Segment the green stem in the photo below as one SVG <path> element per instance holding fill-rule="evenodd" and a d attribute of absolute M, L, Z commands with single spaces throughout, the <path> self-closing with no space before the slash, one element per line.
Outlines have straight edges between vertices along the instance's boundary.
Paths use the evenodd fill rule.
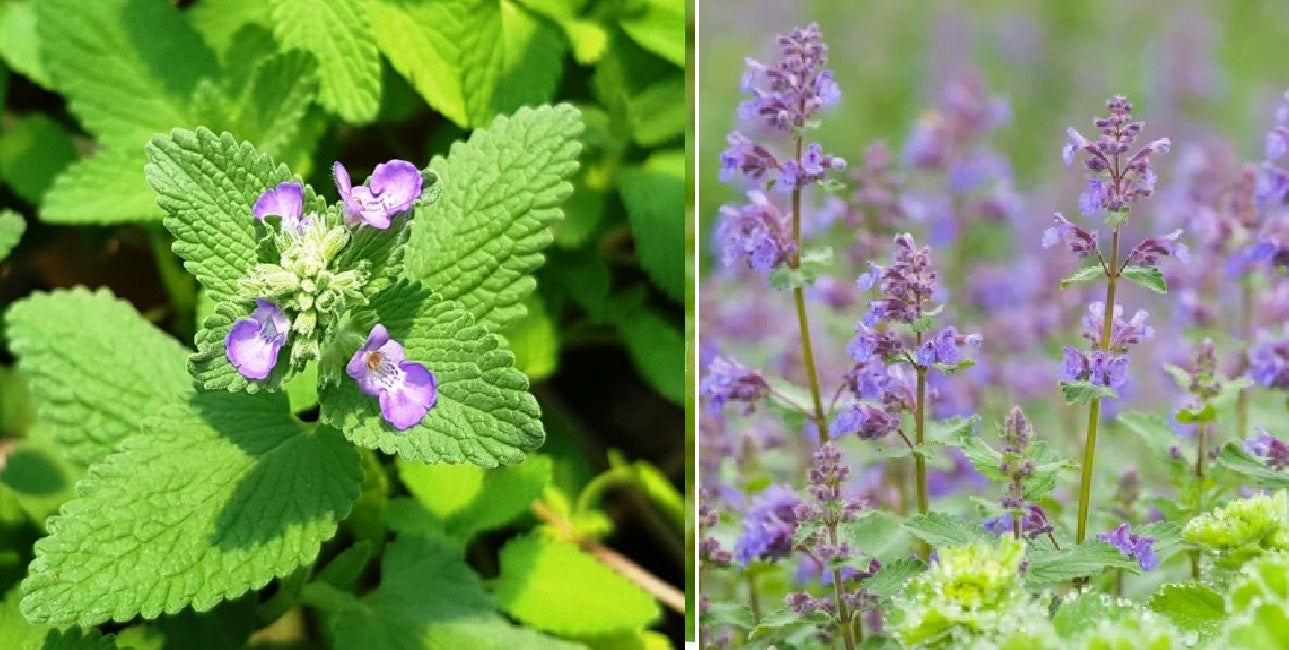
<path fill-rule="evenodd" d="M 1081 478 L 1076 536 L 1076 543 L 1081 543 L 1086 539 L 1096 441 L 1100 416 L 1100 399 L 1094 399 L 1089 406 L 1089 414 Z M 1119 254 L 1120 236 L 1119 227 L 1115 226 L 1112 235 L 1111 253 L 1107 267 L 1107 287 L 1103 313 L 1103 325 L 1100 346 L 1101 350 L 1108 352 L 1114 318 L 1114 309 L 1116 292 L 1119 275 Z"/>
<path fill-rule="evenodd" d="M 754 574 L 749 574 L 747 578 L 748 596 L 749 607 L 752 615 L 754 624 L 759 624 L 762 618 L 761 612 Z"/>
<path fill-rule="evenodd" d="M 1203 512 L 1205 468 L 1205 462 L 1207 453 L 1206 444 L 1206 437 L 1210 424 L 1200 424 L 1197 430 L 1197 440 L 1195 474 L 1197 480 L 1196 493 L 1196 512 Z M 1200 559 L 1198 550 L 1192 550 L 1191 555 L 1191 574 L 1193 579 L 1197 581 L 1200 579 Z"/>
<path fill-rule="evenodd" d="M 1240 346 L 1241 372 L 1245 369 L 1247 346 L 1251 337 L 1253 300 L 1252 288 L 1248 276 L 1241 279 L 1241 286 L 1239 320 L 1239 334 L 1241 338 Z M 1247 388 L 1238 392 L 1236 410 L 1236 439 L 1243 440 L 1246 436 L 1249 412 L 1249 392 Z"/>
<path fill-rule="evenodd" d="M 804 288 L 798 285 L 793 288 L 793 294 L 800 333 L 803 357 L 811 394 L 814 417 L 821 445 L 829 441 L 829 436 L 815 361 L 804 295 Z M 801 230 L 802 212 L 801 208 L 802 192 L 799 185 L 792 191 L 792 232 L 794 249 L 788 264 L 795 269 L 800 267 L 801 260 L 802 238 Z M 796 140 L 796 161 L 800 164 L 803 151 L 803 139 L 799 137 Z"/>
<path fill-rule="evenodd" d="M 927 385 L 927 367 L 920 365 L 915 365 L 916 375 L 915 424 L 915 440 L 917 447 L 914 451 L 913 456 L 915 469 L 915 485 L 918 514 L 927 514 L 929 510 L 929 499 L 927 481 L 926 459 L 922 452 L 925 441 L 925 416 Z M 930 545 L 923 541 L 918 546 L 920 556 L 924 560 L 929 559 Z M 916 335 L 916 344 L 919 349 L 923 343 L 923 335 L 919 331 Z"/>
<path fill-rule="evenodd" d="M 837 609 L 837 615 L 844 646 L 848 650 L 854 650 L 855 644 L 854 629 L 850 621 L 851 616 L 843 596 L 841 572 L 839 568 L 832 571 L 835 602 Z M 837 544 L 836 525 L 828 525 L 828 531 L 830 542 L 835 548 Z"/>

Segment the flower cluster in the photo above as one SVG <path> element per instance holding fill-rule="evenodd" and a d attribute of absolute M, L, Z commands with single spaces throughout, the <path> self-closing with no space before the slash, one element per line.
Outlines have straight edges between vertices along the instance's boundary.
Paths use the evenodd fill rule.
<path fill-rule="evenodd" d="M 1259 343 L 1250 348 L 1248 355 L 1250 377 L 1263 387 L 1289 390 L 1289 330 L 1284 336 L 1276 338 L 1263 334 Z"/>
<path fill-rule="evenodd" d="M 732 554 L 723 548 L 718 540 L 709 535 L 704 535 L 701 540 L 699 546 L 699 560 L 705 564 L 720 567 L 728 566 L 732 560 Z M 701 487 L 699 493 L 699 499 L 700 505 L 698 517 L 699 529 L 705 533 L 719 524 L 719 515 L 710 503 L 710 490 L 706 487 Z"/>
<path fill-rule="evenodd" d="M 1067 131 L 1069 142 L 1062 148 L 1062 158 L 1067 166 L 1073 163 L 1077 153 L 1084 153 L 1084 167 L 1089 172 L 1087 188 L 1080 198 L 1080 210 L 1086 217 L 1103 213 L 1125 213 L 1130 205 L 1153 194 L 1157 179 L 1150 165 L 1154 155 L 1168 152 L 1171 142 L 1165 138 L 1155 140 L 1140 148 L 1125 160 L 1124 156 L 1132 149 L 1144 126 L 1144 122 L 1133 120 L 1131 114 L 1132 106 L 1123 95 L 1118 95 L 1107 101 L 1108 116 L 1095 118 L 1094 125 L 1101 135 L 1096 141 L 1090 141 L 1071 126 Z"/>
<path fill-rule="evenodd" d="M 728 402 L 743 403 L 743 414 L 748 415 L 755 409 L 756 403 L 769 394 L 770 386 L 761 373 L 725 357 L 717 356 L 707 365 L 707 373 L 700 383 L 700 395 L 710 416 L 717 416 Z"/>
<path fill-rule="evenodd" d="M 799 520 L 798 507 L 803 503 L 800 498 L 788 485 L 774 484 L 755 496 L 743 517 L 743 533 L 736 541 L 733 552 L 735 558 L 743 567 L 756 560 L 773 560 L 789 556 Z"/>
<path fill-rule="evenodd" d="M 389 229 L 393 218 L 412 209 L 422 190 L 422 176 L 411 162 L 393 160 L 377 166 L 368 185 L 354 187 L 343 165 L 335 162 L 334 173 L 342 203 L 343 223 L 328 223 L 326 215 L 305 212 L 304 185 L 285 181 L 263 191 L 252 206 L 252 215 L 264 230 L 264 239 L 280 252 L 277 263 L 259 262 L 238 285 L 255 307 L 247 317 L 234 321 L 224 339 L 225 357 L 243 378 L 260 383 L 276 370 L 283 348 L 290 348 L 288 368 L 279 375 L 300 371 L 308 360 L 318 359 L 322 345 L 337 335 L 336 331 L 348 311 L 367 303 L 363 291 L 368 278 L 370 261 L 360 260 L 351 268 L 338 268 L 337 259 L 357 228 Z M 377 398 L 383 418 L 401 431 L 416 425 L 437 402 L 437 379 L 423 364 L 407 360 L 403 346 L 390 338 L 385 326 L 376 323 L 346 368 L 362 392 Z"/>
<path fill-rule="evenodd" d="M 1263 458 L 1269 467 L 1276 470 L 1283 470 L 1289 467 L 1289 445 L 1269 433 L 1266 429 L 1260 427 L 1256 429 L 1259 435 L 1245 441 L 1243 446 L 1246 451 L 1256 456 Z"/>
<path fill-rule="evenodd" d="M 1098 535 L 1097 539 L 1113 546 L 1123 555 L 1135 559 L 1142 570 L 1150 571 L 1158 566 L 1159 560 L 1154 551 L 1154 537 L 1132 533 L 1130 524 L 1122 523 L 1111 532 Z"/>
<path fill-rule="evenodd" d="M 1008 480 L 1001 503 L 1002 507 L 1015 513 L 1021 509 L 1024 504 L 1024 486 L 1026 479 L 1033 475 L 1035 468 L 1035 462 L 1027 457 L 1032 435 L 1032 427 L 1019 406 L 1013 406 L 1004 423 L 1002 439 L 1002 457 L 999 470 Z"/>
<path fill-rule="evenodd" d="M 822 108 L 836 104 L 840 99 L 841 94 L 830 69 L 826 68 L 829 48 L 823 42 L 818 23 L 806 26 L 777 37 L 778 59 L 767 65 L 748 57 L 741 87 L 743 92 L 750 94 L 754 97 L 741 103 L 738 109 L 739 117 L 745 120 L 755 120 L 771 128 L 786 132 L 807 127 Z"/>

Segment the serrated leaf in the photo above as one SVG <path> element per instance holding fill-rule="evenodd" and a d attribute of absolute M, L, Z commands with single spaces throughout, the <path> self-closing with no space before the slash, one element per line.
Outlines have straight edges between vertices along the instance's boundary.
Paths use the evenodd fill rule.
<path fill-rule="evenodd" d="M 0 57 L 8 67 L 22 74 L 43 88 L 51 89 L 51 82 L 49 76 L 41 60 L 36 25 L 37 15 L 33 0 L 12 0 L 0 5 Z"/>
<path fill-rule="evenodd" d="M 653 154 L 644 164 L 624 170 L 619 177 L 619 189 L 631 226 L 641 267 L 654 283 L 677 302 L 683 301 L 685 293 L 685 156 L 683 151 L 665 151 Z"/>
<path fill-rule="evenodd" d="M 368 18 L 366 3 L 358 0 L 273 0 L 272 21 L 275 36 L 285 49 L 295 48 L 313 53 L 318 62 L 321 82 L 319 101 L 325 108 L 351 123 L 369 122 L 376 116 L 381 92 L 380 56 Z"/>
<path fill-rule="evenodd" d="M 877 573 L 863 583 L 864 588 L 880 597 L 888 597 L 893 596 L 900 592 L 908 579 L 920 573 L 926 569 L 926 564 L 918 558 L 901 557 L 885 563 Z"/>
<path fill-rule="evenodd" d="M 1158 268 L 1153 266 L 1128 266 L 1122 269 L 1120 276 L 1125 279 L 1156 293 L 1163 294 L 1167 293 L 1167 284 L 1162 274 Z"/>
<path fill-rule="evenodd" d="M 48 294 L 36 294 L 13 305 L 5 316 L 10 344 L 39 404 L 39 421 L 50 426 L 72 460 L 88 466 L 107 454 L 121 441 L 140 430 L 141 420 L 164 406 L 186 399 L 193 387 L 184 364 L 185 352 L 179 343 L 147 322 L 129 305 L 104 289 L 94 293 L 80 288 Z"/>
<path fill-rule="evenodd" d="M 1060 387 L 1067 405 L 1085 405 L 1103 399 L 1118 399 L 1118 393 L 1110 388 L 1084 380 L 1060 382 Z"/>
<path fill-rule="evenodd" d="M 1226 605 L 1224 597 L 1207 586 L 1197 583 L 1163 585 L 1152 597 L 1149 604 L 1151 609 L 1167 618 L 1181 630 L 1198 633 L 1202 639 L 1210 637 L 1219 630 L 1226 617 Z"/>
<path fill-rule="evenodd" d="M 40 216 L 43 221 L 62 224 L 97 224 L 159 220 L 165 214 L 157 205 L 156 196 L 148 186 L 144 173 L 147 158 L 143 148 L 104 147 L 88 157 L 78 160 L 62 171 L 45 194 L 41 204 Z"/>
<path fill-rule="evenodd" d="M 1177 522 L 1169 521 L 1157 521 L 1138 526 L 1137 534 L 1154 538 L 1152 546 L 1161 565 L 1182 549 L 1182 538 L 1181 527 Z"/>
<path fill-rule="evenodd" d="M 935 512 L 912 516 L 902 524 L 910 533 L 934 547 L 955 546 L 993 539 L 979 522 L 970 522 L 949 514 Z"/>
<path fill-rule="evenodd" d="M 59 625 L 94 625 L 111 620 L 125 622 L 138 615 L 149 619 L 190 606 L 199 613 L 284 575 L 315 559 L 322 542 L 330 538 L 357 498 L 362 477 L 357 451 L 336 431 L 326 426 L 306 427 L 289 415 L 284 394 L 197 393 L 190 402 L 163 408 L 142 433 L 126 440 L 77 485 L 77 497 L 48 522 L 49 535 L 36 543 L 28 578 L 23 583 L 22 610 L 27 619 Z"/>
<path fill-rule="evenodd" d="M 108 0 L 86 3 L 75 0 L 42 0 L 35 5 L 41 57 L 55 85 L 69 99 L 69 108 L 87 129 L 104 142 L 135 146 L 157 131 L 189 124 L 188 101 L 198 80 L 218 75 L 217 61 L 179 11 L 171 3 L 130 0 Z"/>
<path fill-rule="evenodd" d="M 582 126 L 578 111 L 570 105 L 522 109 L 510 117 L 498 117 L 490 128 L 475 131 L 467 142 L 454 144 L 447 158 L 435 157 L 429 167 L 441 177 L 444 190 L 439 200 L 419 217 L 409 242 L 406 263 L 408 277 L 421 280 L 447 300 L 458 302 L 479 321 L 495 330 L 523 314 L 522 302 L 536 284 L 530 274 L 545 261 L 540 251 L 551 243 L 550 225 L 562 217 L 560 205 L 573 189 L 567 179 L 577 170 Z"/>
<path fill-rule="evenodd" d="M 318 93 L 319 85 L 315 59 L 305 52 L 292 51 L 255 57 L 245 79 L 238 84 L 228 87 L 229 99 L 219 112 L 204 124 L 213 131 L 231 131 L 236 139 L 250 141 L 261 152 L 278 157 L 288 156 L 296 143 L 301 122 Z"/>
<path fill-rule="evenodd" d="M 4 208 L 0 213 L 0 261 L 3 261 L 18 244 L 26 228 L 25 221 L 18 213 Z"/>
<path fill-rule="evenodd" d="M 531 533 L 507 543 L 500 552 L 500 573 L 495 584 L 498 602 L 505 611 L 518 620 L 539 629 L 563 635 L 590 635 L 637 631 L 647 627 L 661 616 L 660 607 L 648 593 L 571 543 Z"/>
<path fill-rule="evenodd" d="M 70 630 L 49 630 L 45 635 L 42 644 L 29 646 L 33 650 L 118 650 L 119 646 L 113 636 L 105 636 L 94 630 L 68 629 Z"/>
<path fill-rule="evenodd" d="M 575 650 L 584 646 L 545 636 L 535 631 L 513 626 L 494 611 L 495 605 L 484 589 L 478 576 L 465 563 L 460 548 L 440 540 L 418 536 L 400 536 L 387 547 L 382 562 L 380 586 L 362 598 L 322 583 L 307 584 L 303 594 L 304 600 L 326 611 L 333 648 L 380 648 L 384 650 L 423 650 L 427 648 L 469 648 L 473 650 Z"/>
<path fill-rule="evenodd" d="M 373 297 L 370 306 L 376 321 L 386 326 L 392 339 L 405 346 L 407 359 L 424 364 L 438 379 L 438 402 L 418 425 L 401 432 L 382 419 L 376 398 L 360 392 L 356 383 L 347 379 L 323 388 L 320 395 L 323 419 L 336 425 L 353 443 L 423 463 L 471 463 L 485 467 L 522 463 L 526 451 L 538 448 L 544 440 L 539 407 L 529 391 L 527 378 L 513 366 L 513 355 L 491 334 L 458 305 L 404 281 Z M 361 341 L 337 354 L 347 362 Z"/>
<path fill-rule="evenodd" d="M 1123 554 L 1113 546 L 1101 541 L 1088 541 L 1078 545 L 1066 546 L 1059 550 L 1055 550 L 1038 547 L 1031 548 L 1029 555 L 1029 567 L 1025 575 L 1026 583 L 1032 587 L 1052 585 L 1086 576 L 1093 576 L 1110 569 L 1122 569 L 1135 574 L 1141 572 L 1137 561 Z"/>
<path fill-rule="evenodd" d="M 77 153 L 70 135 L 63 127 L 43 113 L 35 113 L 30 115 L 17 117 L 7 124 L 0 135 L 0 179 L 10 186 L 18 196 L 30 203 L 37 204 L 58 173 L 77 158 Z"/>
<path fill-rule="evenodd" d="M 272 22 L 271 12 L 272 5 L 261 0 L 202 0 L 186 10 L 188 18 L 194 29 L 200 33 L 203 41 L 216 52 L 222 62 L 237 55 L 237 50 L 244 44 L 240 32 L 248 25 L 268 27 Z"/>
<path fill-rule="evenodd" d="M 1104 268 L 1099 264 L 1084 267 L 1068 277 L 1060 280 L 1060 288 L 1064 289 L 1076 284 L 1080 284 L 1088 282 L 1104 277 Z"/>
<path fill-rule="evenodd" d="M 685 5 L 683 0 L 646 0 L 629 4 L 630 9 L 619 18 L 619 24 L 630 37 L 643 47 L 680 67 L 684 67 L 686 63 Z"/>
<path fill-rule="evenodd" d="M 749 630 L 755 627 L 756 623 L 754 614 L 748 605 L 740 603 L 715 601 L 710 603 L 701 615 L 702 623 L 719 629 L 727 626 L 745 630 Z"/>
<path fill-rule="evenodd" d="M 976 426 L 982 418 L 978 414 L 969 416 L 955 416 L 941 420 L 934 420 L 927 423 L 926 441 L 944 444 L 952 444 L 963 438 L 972 436 Z"/>
<path fill-rule="evenodd" d="M 531 455 L 522 464 L 485 470 L 473 465 L 429 465 L 401 460 L 397 461 L 399 475 L 406 487 L 444 531 L 453 536 L 468 539 L 477 532 L 492 529 L 507 523 L 528 510 L 531 503 L 541 495 L 551 479 L 553 467 L 551 460 L 545 456 Z"/>
<path fill-rule="evenodd" d="M 1272 489 L 1278 489 L 1289 488 L 1289 473 L 1274 469 L 1264 463 L 1241 448 L 1238 443 L 1231 442 L 1223 446 L 1217 458 L 1217 464 L 1227 469 L 1243 476 L 1253 481 L 1257 486 Z"/>
<path fill-rule="evenodd" d="M 213 302 L 220 303 L 236 296 L 238 281 L 256 261 L 256 240 L 252 205 L 262 190 L 293 178 L 285 165 L 276 165 L 268 155 L 259 153 L 250 143 L 236 141 L 230 133 L 217 135 L 204 127 L 194 131 L 176 129 L 168 136 L 154 136 L 147 145 L 148 162 L 145 172 L 148 181 L 159 196 L 158 203 L 168 213 L 163 223 L 175 238 L 172 250 L 185 260 L 184 267 L 201 282 Z"/>
<path fill-rule="evenodd" d="M 390 0 L 373 0 L 368 8 L 377 44 L 395 69 L 407 79 L 427 103 L 462 128 L 485 125 L 495 114 L 511 112 L 523 105 L 549 101 L 562 71 L 563 41 L 549 24 L 537 20 L 508 0 L 456 0 L 412 4 Z"/>

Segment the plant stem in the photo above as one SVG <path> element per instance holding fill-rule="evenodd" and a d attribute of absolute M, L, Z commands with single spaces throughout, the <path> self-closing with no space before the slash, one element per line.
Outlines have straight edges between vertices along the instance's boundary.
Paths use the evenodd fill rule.
<path fill-rule="evenodd" d="M 1096 440 L 1100 415 L 1100 399 L 1094 399 L 1089 406 L 1089 414 L 1081 476 L 1081 482 L 1076 535 L 1076 543 L 1082 543 L 1086 538 Z M 1112 235 L 1111 253 L 1107 267 L 1107 287 L 1103 313 L 1103 324 L 1100 347 L 1103 352 L 1109 349 L 1114 316 L 1115 297 L 1120 270 L 1119 263 L 1120 228 L 1115 225 Z"/>
<path fill-rule="evenodd" d="M 835 603 L 837 608 L 839 627 L 846 650 L 854 650 L 855 646 L 854 630 L 852 626 L 850 613 L 843 596 L 842 579 L 840 568 L 832 570 Z M 836 524 L 829 524 L 827 528 L 830 542 L 835 547 L 837 543 Z"/>
<path fill-rule="evenodd" d="M 800 332 L 804 364 L 810 388 L 815 421 L 821 446 L 829 440 L 826 418 L 823 407 L 820 387 L 815 362 L 804 295 L 804 288 L 799 285 L 792 288 Z M 802 187 L 796 186 L 792 193 L 792 232 L 794 248 L 789 260 L 790 268 L 800 268 L 802 243 L 801 227 L 802 215 L 801 207 L 802 199 Z M 796 140 L 796 161 L 800 165 L 803 152 L 803 139 L 799 137 Z"/>
<path fill-rule="evenodd" d="M 1197 480 L 1196 493 L 1196 512 L 1203 512 L 1205 467 L 1204 468 L 1207 453 L 1206 444 L 1206 436 L 1209 431 L 1210 424 L 1204 423 L 1197 428 L 1197 440 L 1195 470 L 1195 475 Z M 1198 581 L 1200 577 L 1199 551 L 1194 549 L 1191 553 L 1191 574 L 1193 579 Z"/>
<path fill-rule="evenodd" d="M 1246 365 L 1246 354 L 1251 334 L 1252 325 L 1253 293 L 1249 278 L 1244 276 L 1241 280 L 1239 322 L 1239 335 L 1241 339 L 1240 371 L 1242 375 Z M 1235 433 L 1237 440 L 1245 439 L 1248 425 L 1249 403 L 1249 390 L 1245 389 L 1240 391 L 1237 397 L 1236 412 L 1236 428 Z"/>
<path fill-rule="evenodd" d="M 756 587 L 755 579 L 755 575 L 748 575 L 747 579 L 749 607 L 755 624 L 759 624 L 762 618 Z"/>
<path fill-rule="evenodd" d="M 1021 517 L 1019 511 L 1012 511 L 1013 519 L 1012 519 L 1014 538 L 1018 541 L 1021 539 L 1022 533 Z"/>
<path fill-rule="evenodd" d="M 916 375 L 915 424 L 915 438 L 917 446 L 913 453 L 915 476 L 917 505 L 919 514 L 926 514 L 929 510 L 929 500 L 927 484 L 926 459 L 921 453 L 925 440 L 925 414 L 927 383 L 927 366 L 915 365 Z M 918 544 L 920 558 L 924 560 L 928 559 L 930 551 L 930 545 L 923 541 Z M 919 349 L 923 343 L 923 335 L 919 331 L 916 335 L 916 344 Z"/>

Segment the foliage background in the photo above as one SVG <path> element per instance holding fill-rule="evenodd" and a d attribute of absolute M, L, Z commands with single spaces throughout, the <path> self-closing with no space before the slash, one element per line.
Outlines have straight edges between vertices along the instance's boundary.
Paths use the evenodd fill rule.
<path fill-rule="evenodd" d="M 378 162 L 399 157 L 423 165 L 474 129 L 524 105 L 567 101 L 579 106 L 587 125 L 581 169 L 524 317 L 504 331 L 541 404 L 557 488 L 573 497 L 611 462 L 643 464 L 667 479 L 647 486 L 629 480 L 603 502 L 605 541 L 675 586 L 683 584 L 683 528 L 679 506 L 686 474 L 684 345 L 685 227 L 686 38 L 684 3 L 674 0 L 472 0 L 426 3 L 385 0 L 202 0 L 171 5 L 161 0 L 111 0 L 99 4 L 52 0 L 0 0 L 0 207 L 22 214 L 27 229 L 17 249 L 0 266 L 0 310 L 35 291 L 78 285 L 106 286 L 187 345 L 202 297 L 170 249 L 153 194 L 143 179 L 143 145 L 152 133 L 200 125 L 229 130 L 273 154 L 331 197 L 330 162 L 342 159 L 358 181 Z M 80 471 L 33 426 L 35 405 L 7 350 L 0 352 L 0 418 L 5 456 L 23 460 L 0 471 L 0 590 L 7 591 L 22 575 L 46 516 L 68 497 Z M 497 574 L 496 548 L 534 520 L 530 517 L 477 539 L 469 557 L 484 578 Z M 671 612 L 653 627 L 677 640 L 682 619 Z M 662 635 L 639 639 L 660 648 Z"/>

